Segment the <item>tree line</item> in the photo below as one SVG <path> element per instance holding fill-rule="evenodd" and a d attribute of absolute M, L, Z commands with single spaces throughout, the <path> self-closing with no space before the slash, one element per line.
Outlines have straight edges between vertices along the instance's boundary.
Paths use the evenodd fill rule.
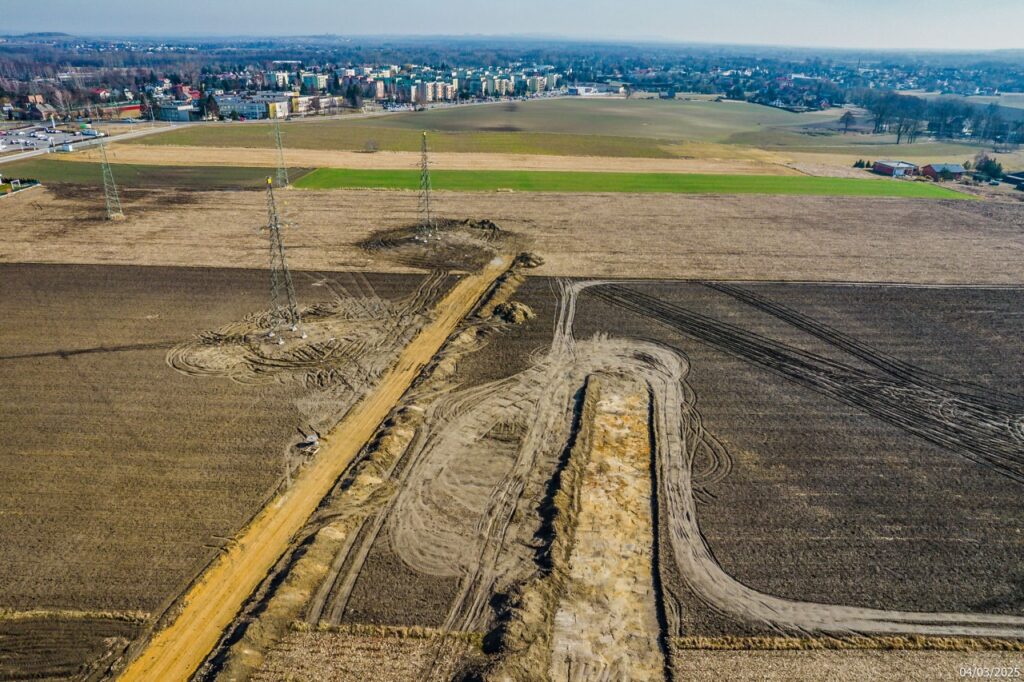
<path fill-rule="evenodd" d="M 850 92 L 850 101 L 861 106 L 868 111 L 875 133 L 888 133 L 897 135 L 897 144 L 904 142 L 913 143 L 922 133 L 941 139 L 964 139 L 1014 146 L 1024 141 L 1024 113 L 1017 117 L 1007 118 L 998 104 L 977 105 L 956 97 L 942 97 L 930 99 L 888 91 L 864 89 Z"/>

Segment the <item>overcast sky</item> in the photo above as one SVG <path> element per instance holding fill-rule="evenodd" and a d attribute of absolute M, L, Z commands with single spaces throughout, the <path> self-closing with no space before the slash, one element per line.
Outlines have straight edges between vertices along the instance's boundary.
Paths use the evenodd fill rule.
<path fill-rule="evenodd" d="M 286 35 L 334 33 L 343 35 L 430 34 L 541 35 L 588 39 L 613 39 L 840 47 L 938 49 L 1024 48 L 1024 0 L 679 0 L 430 0 L 91 0 L 44 0 L 35 4 L 16 0 L 0 0 L 0 33 L 55 31 L 92 35 Z"/>

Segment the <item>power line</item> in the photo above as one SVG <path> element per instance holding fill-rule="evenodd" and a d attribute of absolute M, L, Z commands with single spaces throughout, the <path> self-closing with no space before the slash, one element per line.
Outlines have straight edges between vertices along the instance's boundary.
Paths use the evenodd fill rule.
<path fill-rule="evenodd" d="M 104 188 L 105 200 L 108 220 L 123 220 L 125 217 L 122 209 L 116 184 L 114 178 L 112 169 L 107 157 L 106 146 L 106 141 L 101 138 L 99 145 Z"/>
<path fill-rule="evenodd" d="M 122 220 L 126 217 L 123 212 L 112 168 L 109 162 L 106 149 L 106 141 L 102 132 L 97 130 L 101 169 L 107 215 L 108 220 Z M 86 112 L 92 124 L 99 116 L 94 114 L 94 110 L 86 95 Z M 79 73 L 75 71 L 74 79 L 80 91 L 85 89 Z"/>
<path fill-rule="evenodd" d="M 285 187 L 289 185 L 289 179 L 287 169 L 284 158 L 283 146 L 281 128 L 279 120 L 275 120 L 274 127 L 274 133 L 277 152 L 277 162 L 276 181 L 279 187 Z"/>
<path fill-rule="evenodd" d="M 267 203 L 271 272 L 271 336 L 283 328 L 298 332 L 300 318 L 291 275 L 286 262 L 285 249 L 282 236 L 282 226 L 273 191 L 273 179 L 267 177 Z"/>
<path fill-rule="evenodd" d="M 419 206 L 420 220 L 418 228 L 418 238 L 422 240 L 428 239 L 436 233 L 436 222 L 432 211 L 431 200 L 431 183 L 429 167 L 427 133 L 423 131 L 421 143 L 420 183 L 419 196 Z"/>

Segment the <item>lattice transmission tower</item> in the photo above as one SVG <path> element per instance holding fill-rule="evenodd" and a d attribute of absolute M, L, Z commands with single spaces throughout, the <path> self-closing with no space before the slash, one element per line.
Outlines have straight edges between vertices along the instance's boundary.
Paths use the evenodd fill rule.
<path fill-rule="evenodd" d="M 436 221 L 432 211 L 431 200 L 431 183 L 429 167 L 427 133 L 423 131 L 421 143 L 420 185 L 419 204 L 420 221 L 418 227 L 418 236 L 422 239 L 427 239 L 434 235 L 436 228 Z"/>
<path fill-rule="evenodd" d="M 273 190 L 273 179 L 267 177 L 267 203 L 271 272 L 271 333 L 286 328 L 294 332 L 298 330 L 300 319 L 293 283 L 286 261 L 285 249 L 282 236 L 282 223 L 279 216 Z"/>
<path fill-rule="evenodd" d="M 279 187 L 285 187 L 289 185 L 289 179 L 287 169 L 284 158 L 282 134 L 279 120 L 275 120 L 274 130 L 274 134 L 277 152 L 277 159 L 276 182 Z"/>
<path fill-rule="evenodd" d="M 101 136 L 98 141 L 101 165 L 101 171 L 103 183 L 107 216 L 108 220 L 121 220 L 125 219 L 112 169 L 107 156 L 106 145 L 106 140 Z M 92 105 L 87 102 L 86 111 L 90 119 L 90 123 L 94 123 L 98 116 L 94 112 Z M 80 90 L 84 89 L 80 76 L 77 72 L 74 77 L 74 81 Z"/>
<path fill-rule="evenodd" d="M 100 139 L 99 146 L 107 216 L 108 220 L 123 220 L 125 217 L 122 209 L 116 184 L 111 166 L 108 160 L 106 148 L 106 140 Z"/>

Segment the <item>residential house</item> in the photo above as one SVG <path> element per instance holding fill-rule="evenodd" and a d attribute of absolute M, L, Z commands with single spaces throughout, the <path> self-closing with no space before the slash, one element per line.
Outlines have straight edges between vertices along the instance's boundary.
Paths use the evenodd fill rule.
<path fill-rule="evenodd" d="M 961 179 L 967 170 L 959 163 L 936 163 L 934 164 L 928 164 L 920 168 L 921 174 L 935 180 L 946 178 L 957 180 Z"/>
<path fill-rule="evenodd" d="M 918 170 L 917 166 L 909 162 L 901 161 L 886 160 L 882 161 L 876 161 L 873 166 L 873 171 L 878 174 L 896 177 L 912 176 L 916 174 Z"/>

